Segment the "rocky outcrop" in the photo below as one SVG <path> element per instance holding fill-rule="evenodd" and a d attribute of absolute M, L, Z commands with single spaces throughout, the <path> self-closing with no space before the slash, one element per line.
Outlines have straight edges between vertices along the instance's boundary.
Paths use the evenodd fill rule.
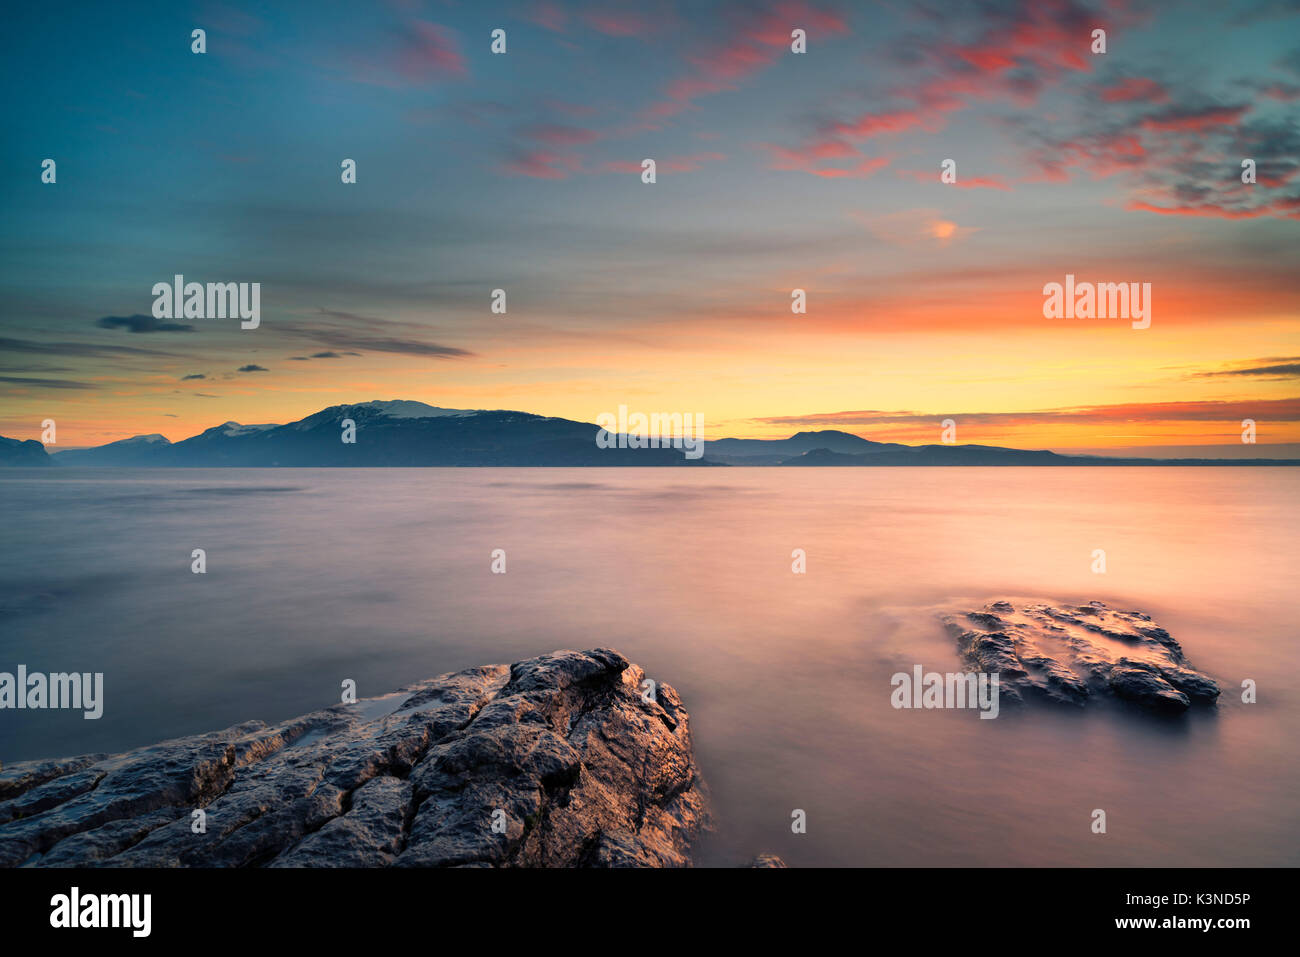
<path fill-rule="evenodd" d="M 944 617 L 944 624 L 955 637 L 964 662 L 974 670 L 999 674 L 1001 702 L 1015 704 L 1031 698 L 1079 706 L 1113 696 L 1156 711 L 1179 713 L 1194 705 L 1213 705 L 1220 692 L 1214 680 L 1188 667 L 1179 643 L 1147 615 L 1137 611 L 1116 611 L 1097 600 L 1081 606 L 1030 603 L 1018 608 L 1006 601 L 997 601 L 978 611 Z"/>
<path fill-rule="evenodd" d="M 333 707 L 269 727 L 256 721 L 123 753 L 14 765 L 0 773 L 0 865 L 365 867 L 522 866 L 685 866 L 693 839 L 709 824 L 705 793 L 692 753 L 687 714 L 674 690 L 661 682 L 650 701 L 642 701 L 643 671 L 615 651 L 601 649 L 585 652 L 562 651 L 510 665 L 485 666 L 432 679 L 391 695 Z"/>

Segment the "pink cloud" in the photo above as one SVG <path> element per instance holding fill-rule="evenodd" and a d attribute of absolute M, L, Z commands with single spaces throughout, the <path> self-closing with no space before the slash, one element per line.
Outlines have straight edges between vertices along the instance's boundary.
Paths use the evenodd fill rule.
<path fill-rule="evenodd" d="M 1263 96 L 1280 101 L 1289 102 L 1300 98 L 1300 86 L 1277 83 L 1262 88 L 1258 91 Z"/>
<path fill-rule="evenodd" d="M 706 152 L 690 155 L 656 160 L 656 171 L 673 173 L 692 172 L 698 170 L 705 163 L 722 161 L 727 158 L 725 154 L 714 152 Z M 643 171 L 641 162 L 625 161 L 612 161 L 601 164 L 597 172 L 610 173 L 633 173 L 638 175 Z"/>
<path fill-rule="evenodd" d="M 884 167 L 891 161 L 885 157 L 875 157 L 873 158 L 865 158 L 860 162 L 849 168 L 833 168 L 809 169 L 804 171 L 821 178 L 866 178 Z"/>
<path fill-rule="evenodd" d="M 748 35 L 756 42 L 775 47 L 788 47 L 792 40 L 791 33 L 794 28 L 804 29 L 812 42 L 816 42 L 819 38 L 847 31 L 847 23 L 837 11 L 817 8 L 805 2 L 794 0 L 776 4 L 768 9 L 756 11 Z"/>
<path fill-rule="evenodd" d="M 350 66 L 353 78 L 359 82 L 394 88 L 464 77 L 468 72 L 454 35 L 444 27 L 428 21 L 414 20 L 406 22 L 396 34 L 396 47 L 343 56 Z"/>
<path fill-rule="evenodd" d="M 838 13 L 814 7 L 802 0 L 787 0 L 779 3 L 756 7 L 749 6 L 737 11 L 732 29 L 733 39 L 688 57 L 689 73 L 668 85 L 665 91 L 666 99 L 651 105 L 644 114 L 651 119 L 661 120 L 684 112 L 697 98 L 739 88 L 742 82 L 774 63 L 789 50 L 794 28 L 809 30 L 810 39 L 844 32 L 848 28 Z"/>
<path fill-rule="evenodd" d="M 1141 122 L 1142 127 L 1149 130 L 1187 132 L 1200 132 L 1220 126 L 1229 126 L 1235 124 L 1251 108 L 1245 105 L 1228 107 L 1209 107 L 1194 109 L 1175 109 L 1159 114 L 1146 117 Z"/>
<path fill-rule="evenodd" d="M 1159 206 L 1142 201 L 1132 201 L 1125 208 L 1131 211 L 1142 211 L 1164 215 L 1217 218 L 1235 220 L 1274 216 L 1282 218 L 1300 219 L 1300 198 L 1282 199 L 1255 208 L 1232 208 L 1211 203 L 1191 205 Z"/>
<path fill-rule="evenodd" d="M 1161 103 L 1169 101 L 1169 93 L 1161 84 L 1148 78 L 1129 77 L 1100 91 L 1100 97 L 1106 103 L 1129 102 L 1141 100 L 1156 103 Z"/>
<path fill-rule="evenodd" d="M 584 19 L 594 29 L 609 36 L 626 37 L 644 34 L 651 31 L 653 25 L 638 11 L 626 10 L 592 9 L 584 13 Z"/>
<path fill-rule="evenodd" d="M 631 173 L 640 174 L 642 171 L 642 166 L 639 162 L 623 161 L 610 161 L 602 164 L 599 168 L 599 171 L 605 173 Z"/>
<path fill-rule="evenodd" d="M 891 160 L 887 157 L 862 157 L 855 163 L 847 167 L 821 165 L 834 160 L 861 157 L 860 153 L 850 145 L 840 140 L 827 139 L 812 143 L 802 149 L 792 149 L 773 144 L 761 144 L 772 156 L 771 169 L 779 171 L 799 171 L 822 178 L 865 178 L 887 165 Z"/>
<path fill-rule="evenodd" d="M 1270 170 L 1261 170 L 1258 174 L 1258 182 L 1269 187 L 1280 187 L 1286 185 L 1300 173 L 1300 166 L 1295 166 L 1275 173 Z"/>
<path fill-rule="evenodd" d="M 415 81 L 438 76 L 463 76 L 467 73 L 464 61 L 451 34 L 444 28 L 429 21 L 414 21 L 410 26 L 407 43 L 398 58 L 398 70 L 406 78 Z"/>
<path fill-rule="evenodd" d="M 968 43 L 940 42 L 927 46 L 923 61 L 929 73 L 922 81 L 894 90 L 894 105 L 864 113 L 851 119 L 829 123 L 822 131 L 855 140 L 919 129 L 935 132 L 945 126 L 949 114 L 963 109 L 971 100 L 994 101 L 1005 99 L 1029 106 L 1046 86 L 1068 72 L 1089 72 L 1092 67 L 1089 25 L 1101 20 L 1111 30 L 1132 20 L 1121 1 L 1101 17 L 1071 0 L 1037 0 L 1016 5 L 1015 18 L 992 17 L 981 35 Z"/>
<path fill-rule="evenodd" d="M 544 179 L 564 179 L 571 175 L 580 171 L 581 165 L 580 158 L 573 154 L 557 153 L 544 150 L 524 151 L 503 165 L 504 171 L 514 175 Z"/>
<path fill-rule="evenodd" d="M 965 177 L 959 175 L 956 181 L 950 184 L 943 184 L 940 178 L 940 170 L 936 168 L 933 172 L 913 170 L 899 170 L 898 175 L 926 184 L 935 184 L 966 189 L 973 189 L 984 188 L 1005 191 L 1011 191 L 1011 187 L 1000 177 L 994 176 L 985 176 Z"/>
<path fill-rule="evenodd" d="M 922 126 L 934 126 L 936 121 L 932 110 L 920 109 L 898 109 L 883 112 L 864 114 L 851 121 L 831 123 L 827 128 L 827 132 L 836 135 L 859 139 L 869 138 L 881 133 L 895 133 Z"/>
<path fill-rule="evenodd" d="M 554 124 L 540 124 L 527 128 L 522 132 L 525 137 L 536 142 L 552 146 L 572 146 L 588 144 L 598 139 L 600 135 L 594 130 L 578 127 Z"/>
<path fill-rule="evenodd" d="M 1139 134 L 1126 132 L 1099 132 L 1069 140 L 1062 140 L 1036 151 L 1031 158 L 1039 170 L 1039 175 L 1024 182 L 1065 182 L 1070 179 L 1069 168 L 1080 168 L 1089 172 L 1094 179 L 1137 170 L 1145 164 L 1147 152 Z"/>
<path fill-rule="evenodd" d="M 562 31 L 567 21 L 567 13 L 560 4 L 546 0 L 539 0 L 533 3 L 525 15 L 526 19 L 546 29 L 556 32 Z"/>

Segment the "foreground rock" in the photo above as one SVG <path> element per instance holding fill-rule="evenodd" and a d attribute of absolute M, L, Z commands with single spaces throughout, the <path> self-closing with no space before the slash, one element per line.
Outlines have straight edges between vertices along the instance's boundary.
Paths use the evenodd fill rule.
<path fill-rule="evenodd" d="M 563 651 L 510 665 L 491 665 L 435 678 L 389 696 L 341 705 L 269 727 L 257 721 L 124 753 L 13 765 L 0 773 L 0 865 L 380 867 L 385 866 L 685 866 L 692 841 L 708 824 L 705 794 L 693 757 L 686 713 L 674 689 L 659 683 L 654 703 L 641 701 L 642 670 L 612 650 Z M 192 832 L 201 810 L 207 833 Z"/>
<path fill-rule="evenodd" d="M 1001 701 L 1019 704 L 1029 697 L 1081 706 L 1106 696 L 1127 700 L 1156 711 L 1180 713 L 1195 705 L 1213 705 L 1221 691 L 1213 680 L 1187 666 L 1179 642 L 1142 612 L 1113 610 L 1097 600 L 1078 607 L 1028 603 L 1019 608 L 1001 600 L 985 606 L 985 610 L 944 618 L 945 625 L 956 638 L 965 663 L 974 670 L 999 674 Z"/>

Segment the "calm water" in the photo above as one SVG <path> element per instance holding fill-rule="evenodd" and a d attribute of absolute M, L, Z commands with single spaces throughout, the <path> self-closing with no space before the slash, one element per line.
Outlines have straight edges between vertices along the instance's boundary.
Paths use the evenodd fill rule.
<path fill-rule="evenodd" d="M 258 718 L 271 722 L 335 703 L 342 678 L 356 678 L 360 695 L 377 695 L 437 673 L 569 648 L 613 646 L 680 691 L 692 716 L 699 762 L 713 790 L 720 828 L 701 853 L 703 862 L 733 864 L 770 850 L 796 865 L 1294 865 L 1300 863 L 1300 674 L 1296 610 L 1300 595 L 1300 470 L 1267 469 L 1003 469 L 397 470 L 10 471 L 0 474 L 0 669 L 104 671 L 106 710 L 99 722 L 62 712 L 0 711 L 0 762 L 124 748 Z M 1039 709 L 980 721 L 974 711 L 896 711 L 889 706 L 890 675 L 918 663 L 928 670 L 958 670 L 953 645 L 934 620 L 936 607 L 1003 597 L 1105 602 L 1149 612 L 1181 641 L 1190 661 L 1226 689 L 1218 713 L 1162 722 L 1113 710 L 1065 714 Z M 1091 809 L 1107 810 L 1109 834 L 1090 834 Z M 207 549 L 208 574 L 190 574 L 191 549 Z M 1241 679 L 1258 681 L 1259 704 L 1240 703 Z M 492 549 L 507 550 L 508 574 L 489 573 Z M 793 808 L 808 812 L 807 834 L 790 834 Z M 791 574 L 793 548 L 807 551 L 807 574 Z M 1108 573 L 1091 573 L 1094 548 L 1106 549 Z"/>

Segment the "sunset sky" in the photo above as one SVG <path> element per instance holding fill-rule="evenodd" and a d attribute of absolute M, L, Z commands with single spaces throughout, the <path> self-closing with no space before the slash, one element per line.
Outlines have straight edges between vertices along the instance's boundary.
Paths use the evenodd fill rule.
<path fill-rule="evenodd" d="M 1261 455 L 1300 455 L 1300 4 L 1283 0 L 1226 3 L 986 2 L 438 2 L 23 5 L 6 13 L 0 334 L 0 435 L 39 439 L 42 419 L 56 419 L 60 446 L 90 445 L 150 432 L 178 440 L 225 421 L 288 422 L 333 404 L 400 397 L 452 408 L 506 408 L 589 421 L 616 408 L 702 414 L 707 436 L 781 437 L 806 428 L 838 428 L 887 441 L 938 442 L 943 418 L 958 422 L 958 441 L 1065 450 L 1213 446 L 1241 455 L 1241 419 L 1257 420 Z M 242 331 L 235 319 L 153 320 L 151 287 L 180 273 L 190 282 L 261 282 L 261 328 Z M 1084 282 L 1151 282 L 1152 326 L 1138 331 L 1125 319 L 1044 319 L 1043 286 L 1069 274 Z M 808 314 L 791 314 L 791 289 L 807 289 Z M 508 314 L 490 312 L 492 289 L 506 289 Z M 507 54 L 489 52 L 494 28 L 507 31 Z M 807 53 L 790 52 L 792 29 L 807 30 Z M 658 182 L 641 183 L 641 160 L 656 159 Z M 191 53 L 192 29 L 207 30 L 207 53 Z M 1242 159 L 1256 160 L 1258 183 L 1241 183 Z M 357 183 L 339 181 L 344 158 L 357 160 Z M 955 159 L 958 183 L 940 183 L 940 164 Z M 1107 53 L 1089 51 L 1095 28 L 1107 30 Z M 57 161 L 57 183 L 41 183 L 43 159 Z"/>

